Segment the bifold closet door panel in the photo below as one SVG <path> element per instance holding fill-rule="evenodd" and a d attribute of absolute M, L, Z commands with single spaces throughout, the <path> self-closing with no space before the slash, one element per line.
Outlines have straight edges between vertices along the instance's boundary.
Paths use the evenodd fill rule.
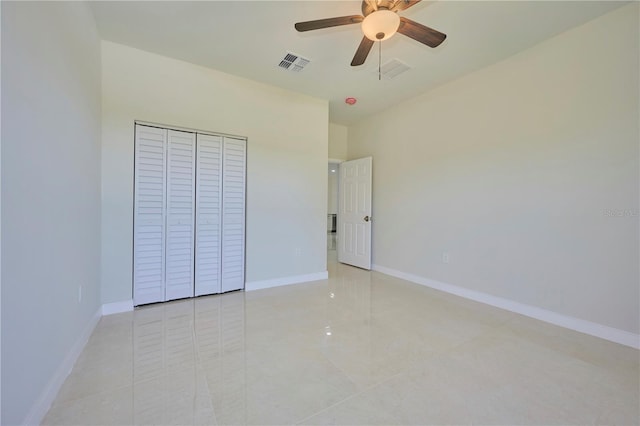
<path fill-rule="evenodd" d="M 222 137 L 198 134 L 197 142 L 196 167 L 197 171 L 196 182 L 196 209 L 195 274 L 195 296 L 220 293 L 221 289 L 221 223 L 222 167 Z"/>
<path fill-rule="evenodd" d="M 135 130 L 134 222 L 133 270 L 133 293 L 134 305 L 164 301 L 165 245 L 166 157 L 167 130 L 152 127 L 136 125 Z"/>
<path fill-rule="evenodd" d="M 225 292 L 244 288 L 245 257 L 245 198 L 246 176 L 246 140 L 225 137 L 223 148 L 223 195 L 222 206 L 223 210 L 222 225 L 222 291 Z"/>
<path fill-rule="evenodd" d="M 194 296 L 194 242 L 195 186 L 195 145 L 196 137 L 195 133 L 168 130 L 167 187 L 166 251 L 165 300 L 171 300 Z"/>

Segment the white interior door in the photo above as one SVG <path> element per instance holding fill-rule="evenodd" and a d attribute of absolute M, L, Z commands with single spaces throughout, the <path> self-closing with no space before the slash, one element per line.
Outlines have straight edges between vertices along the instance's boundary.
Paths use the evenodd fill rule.
<path fill-rule="evenodd" d="M 135 150 L 134 252 L 134 276 L 133 282 L 134 306 L 195 296 L 225 292 L 244 288 L 245 266 L 246 139 L 200 134 L 195 132 L 164 129 L 139 123 L 136 127 Z"/>
<path fill-rule="evenodd" d="M 195 268 L 195 296 L 221 293 L 221 232 L 222 158 L 222 137 L 202 134 L 197 134 L 197 146 L 196 207 L 196 245 Z"/>
<path fill-rule="evenodd" d="M 194 235 L 195 191 L 195 133 L 172 130 L 168 130 L 167 188 L 167 203 L 165 295 L 165 301 L 194 296 Z"/>
<path fill-rule="evenodd" d="M 135 305 L 164 301 L 165 247 L 165 204 L 166 190 L 165 186 L 166 178 L 166 146 L 167 130 L 146 126 L 136 125 L 135 130 L 134 225 L 133 296 Z"/>
<path fill-rule="evenodd" d="M 222 292 L 244 289 L 245 249 L 245 215 L 246 161 L 246 140 L 225 137 L 223 144 L 223 167 L 222 236 Z"/>
<path fill-rule="evenodd" d="M 338 261 L 344 263 L 365 269 L 371 269 L 371 204 L 372 182 L 372 157 L 359 159 L 340 163 L 340 191 L 338 221 Z"/>

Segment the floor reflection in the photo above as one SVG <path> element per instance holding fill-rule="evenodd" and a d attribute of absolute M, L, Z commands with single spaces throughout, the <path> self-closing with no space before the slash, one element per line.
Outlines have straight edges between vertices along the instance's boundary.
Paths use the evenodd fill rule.
<path fill-rule="evenodd" d="M 192 299 L 144 307 L 136 310 L 133 315 L 133 424 L 209 424 L 216 419 L 225 423 L 245 423 L 244 418 L 246 399 L 245 394 L 244 293 L 234 293 L 224 295 Z"/>
<path fill-rule="evenodd" d="M 103 316 L 42 424 L 80 425 L 185 424 L 469 424 L 578 424 L 582 423 L 635 424 L 639 415 L 639 368 L 637 351 L 446 294 L 374 272 L 349 267 L 331 260 L 336 250 L 329 250 L 329 279 L 250 292 L 235 292 L 142 307 L 130 313 Z"/>

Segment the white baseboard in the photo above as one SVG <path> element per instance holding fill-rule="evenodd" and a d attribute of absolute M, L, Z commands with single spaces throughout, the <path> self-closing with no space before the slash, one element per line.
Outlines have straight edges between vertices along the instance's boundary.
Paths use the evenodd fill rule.
<path fill-rule="evenodd" d="M 524 304 L 507 299 L 426 278 L 378 265 L 373 265 L 372 270 L 448 293 L 503 309 L 576 331 L 604 339 L 640 350 L 640 335 L 600 324 L 568 316 L 541 308 Z"/>
<path fill-rule="evenodd" d="M 71 371 L 74 365 L 84 348 L 95 328 L 101 316 L 101 309 L 98 309 L 88 323 L 80 336 L 54 374 L 36 402 L 32 407 L 26 417 L 23 425 L 39 425 L 51 406 L 64 382 Z"/>
<path fill-rule="evenodd" d="M 114 302 L 103 304 L 101 311 L 103 316 L 125 312 L 133 311 L 133 299 L 125 300 L 124 301 Z"/>
<path fill-rule="evenodd" d="M 250 291 L 275 287 L 287 285 L 328 279 L 328 271 L 316 273 L 285 277 L 268 280 L 254 281 L 245 283 L 245 291 Z"/>

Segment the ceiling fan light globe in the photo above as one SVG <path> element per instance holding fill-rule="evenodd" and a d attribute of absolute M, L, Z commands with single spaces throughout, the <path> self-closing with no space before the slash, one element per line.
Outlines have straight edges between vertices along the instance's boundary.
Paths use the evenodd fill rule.
<path fill-rule="evenodd" d="M 396 33 L 400 24 L 400 18 L 396 13 L 389 10 L 378 10 L 366 16 L 361 24 L 364 35 L 369 39 L 373 41 L 382 41 L 388 39 Z M 380 39 L 380 34 L 384 35 Z"/>

